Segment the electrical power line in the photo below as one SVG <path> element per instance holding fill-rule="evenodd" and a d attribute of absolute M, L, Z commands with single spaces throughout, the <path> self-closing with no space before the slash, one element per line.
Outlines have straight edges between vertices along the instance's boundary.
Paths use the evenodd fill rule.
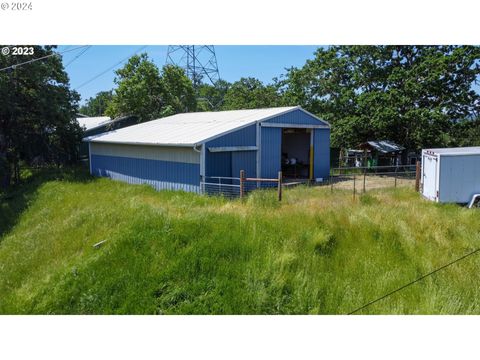
<path fill-rule="evenodd" d="M 145 49 L 148 46 L 144 46 L 135 51 L 134 53 L 118 62 L 95 76 L 76 87 L 75 90 L 77 90 L 82 87 L 90 83 L 116 67 L 126 61 L 130 58 L 135 55 L 139 52 Z"/>
<path fill-rule="evenodd" d="M 87 47 L 89 45 L 85 45 L 83 46 L 82 46 L 71 49 L 66 50 L 62 52 L 57 53 L 53 53 L 42 57 L 29 60 L 19 64 L 11 65 L 7 67 L 0 69 L 0 73 L 2 71 L 6 71 L 11 69 L 15 69 L 21 66 L 23 66 L 31 63 L 49 58 L 55 56 L 59 56 L 65 53 Z"/>
<path fill-rule="evenodd" d="M 424 279 L 425 278 L 434 274 L 441 270 L 446 268 L 460 261 L 465 259 L 470 256 L 475 254 L 480 251 L 480 247 L 466 254 L 461 257 L 454 260 L 414 280 L 374 300 L 348 313 L 349 316 L 372 305 L 404 289 Z"/>
<path fill-rule="evenodd" d="M 90 46 L 88 46 L 76 56 L 63 67 L 66 68 L 80 57 L 92 47 Z"/>

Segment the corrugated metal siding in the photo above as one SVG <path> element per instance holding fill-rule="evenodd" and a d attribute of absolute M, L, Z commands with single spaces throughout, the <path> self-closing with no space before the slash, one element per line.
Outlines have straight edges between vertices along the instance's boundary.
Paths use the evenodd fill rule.
<path fill-rule="evenodd" d="M 117 118 L 104 124 L 100 126 L 91 128 L 85 131 L 83 136 L 88 137 L 101 134 L 107 132 L 120 129 L 126 127 L 137 124 L 137 116 L 126 116 L 121 118 Z M 84 142 L 80 145 L 79 156 L 82 157 L 88 157 L 89 153 L 88 151 L 89 147 L 89 143 Z"/>
<path fill-rule="evenodd" d="M 330 171 L 330 129 L 314 129 L 314 178 L 323 178 L 324 180 L 328 179 Z"/>
<path fill-rule="evenodd" d="M 228 177 L 232 177 L 231 156 L 231 152 L 225 152 L 211 153 L 207 151 L 206 154 L 206 176 L 215 176 Z"/>
<path fill-rule="evenodd" d="M 148 184 L 158 190 L 164 189 L 175 190 L 181 190 L 193 192 L 199 192 L 200 172 L 200 168 L 199 164 L 185 163 L 146 159 L 99 155 L 92 154 L 91 157 L 92 174 L 96 176 L 108 177 L 117 180 L 123 181 L 132 184 Z"/>
<path fill-rule="evenodd" d="M 281 148 L 282 128 L 261 128 L 261 178 L 278 178 L 278 173 L 281 169 Z"/>
<path fill-rule="evenodd" d="M 321 125 L 324 124 L 315 118 L 304 112 L 298 109 L 282 115 L 276 116 L 264 122 L 269 123 L 293 124 Z"/>
<path fill-rule="evenodd" d="M 174 147 L 160 146 L 138 145 L 115 144 L 101 143 L 91 143 L 91 150 L 92 154 L 108 156 L 112 156 L 155 160 L 199 164 L 200 162 L 200 154 L 189 147 Z"/>
<path fill-rule="evenodd" d="M 108 131 L 107 125 L 103 125 L 103 126 L 93 128 L 93 129 L 85 131 L 83 136 L 85 137 L 97 135 Z M 89 155 L 88 151 L 89 145 L 87 142 L 83 142 L 80 146 L 79 155 L 82 157 L 86 157 Z"/>
<path fill-rule="evenodd" d="M 207 149 L 209 147 L 234 146 L 256 146 L 256 125 L 254 124 L 248 126 L 244 128 L 230 133 L 213 140 L 206 142 Z"/>
<path fill-rule="evenodd" d="M 444 202 L 465 203 L 469 202 L 475 193 L 480 193 L 480 155 L 470 155 L 444 156 L 440 155 L 439 197 L 439 201 Z"/>
<path fill-rule="evenodd" d="M 239 177 L 240 173 L 240 170 L 244 170 L 246 177 L 256 177 L 256 151 L 241 151 L 237 152 L 232 152 L 232 177 Z"/>
<path fill-rule="evenodd" d="M 241 158 L 244 163 L 244 165 L 250 169 L 256 169 L 256 164 L 255 151 L 239 152 L 242 153 L 251 153 L 251 155 L 233 155 L 238 152 L 228 152 L 212 153 L 207 150 L 205 155 L 206 161 L 206 176 L 215 176 L 238 177 L 240 172 L 232 168 L 232 157 Z M 213 140 L 206 143 L 206 148 L 211 147 L 234 146 L 256 146 L 256 125 L 254 124 L 246 127 Z M 251 176 L 255 176 L 256 171 L 254 171 Z"/>

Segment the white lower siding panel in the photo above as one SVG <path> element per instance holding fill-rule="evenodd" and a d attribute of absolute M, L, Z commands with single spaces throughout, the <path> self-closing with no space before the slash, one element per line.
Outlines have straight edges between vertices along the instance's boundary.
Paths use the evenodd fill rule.
<path fill-rule="evenodd" d="M 106 156 L 122 157 L 153 160 L 200 164 L 200 154 L 191 147 L 154 146 L 121 144 L 95 143 L 90 143 L 91 150 L 91 154 Z"/>
<path fill-rule="evenodd" d="M 171 182 L 156 180 L 150 180 L 127 175 L 108 170 L 104 171 L 108 177 L 114 180 L 125 182 L 130 184 L 149 185 L 158 190 L 182 190 L 188 192 L 200 193 L 200 186 L 196 185 L 186 184 Z"/>

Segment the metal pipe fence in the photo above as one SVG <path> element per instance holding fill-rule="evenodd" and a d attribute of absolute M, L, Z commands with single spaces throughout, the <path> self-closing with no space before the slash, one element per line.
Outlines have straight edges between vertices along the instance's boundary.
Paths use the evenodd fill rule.
<path fill-rule="evenodd" d="M 223 196 L 229 198 L 233 198 L 238 197 L 242 198 L 254 190 L 259 191 L 261 190 L 276 189 L 278 200 L 281 201 L 284 186 L 290 186 L 290 184 L 284 184 L 283 179 L 282 172 L 278 172 L 278 177 L 274 179 L 266 178 L 253 178 L 247 177 L 245 171 L 241 170 L 239 175 L 241 177 L 218 177 L 220 176 L 205 177 L 200 184 L 200 191 L 202 194 Z"/>
<path fill-rule="evenodd" d="M 200 186 L 200 190 L 202 194 L 223 196 L 229 198 L 234 198 L 240 196 L 240 178 L 232 177 L 225 177 L 213 176 L 211 177 L 206 177 L 201 181 Z"/>

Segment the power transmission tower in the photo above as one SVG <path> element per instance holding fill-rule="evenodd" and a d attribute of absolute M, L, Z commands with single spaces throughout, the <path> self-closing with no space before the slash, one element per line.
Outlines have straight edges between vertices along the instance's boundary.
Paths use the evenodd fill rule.
<path fill-rule="evenodd" d="M 213 45 L 179 45 L 175 46 L 171 45 L 168 47 L 166 64 L 176 65 L 184 69 L 187 75 L 192 81 L 196 90 L 202 81 L 208 81 L 213 85 L 220 79 L 215 50 Z"/>

